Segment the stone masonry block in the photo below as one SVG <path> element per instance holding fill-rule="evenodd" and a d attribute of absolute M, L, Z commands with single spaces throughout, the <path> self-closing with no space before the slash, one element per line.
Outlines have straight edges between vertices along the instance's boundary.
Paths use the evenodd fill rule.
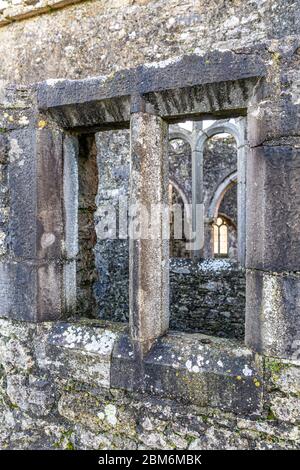
<path fill-rule="evenodd" d="M 11 214 L 10 222 L 11 244 L 12 255 L 24 257 L 28 259 L 41 258 L 59 258 L 61 254 L 61 248 L 63 232 L 62 209 L 61 201 L 62 197 L 62 134 L 58 131 L 46 128 L 42 129 L 25 128 L 20 130 L 11 132 L 9 143 L 10 168 L 9 172 L 10 182 Z"/>
<path fill-rule="evenodd" d="M 7 162 L 8 154 L 8 140 L 6 134 L 2 133 L 0 128 L 0 164 L 3 164 Z"/>
<path fill-rule="evenodd" d="M 300 271 L 300 190 L 300 147 L 292 146 L 263 146 L 252 149 L 249 154 L 247 162 L 247 252 L 246 267 L 274 271 Z"/>
<path fill-rule="evenodd" d="M 260 363 L 256 361 L 255 356 L 249 349 L 231 341 L 198 334 L 190 335 L 186 334 L 174 333 L 157 341 L 153 346 L 150 352 L 140 364 L 134 361 L 134 349 L 128 337 L 124 335 L 116 342 L 112 360 L 111 383 L 112 387 L 128 390 L 143 390 L 156 395 L 202 406 L 216 407 L 229 411 L 238 412 L 259 413 L 261 408 L 262 392 L 262 372 Z M 126 369 L 126 374 L 122 373 Z"/>
<path fill-rule="evenodd" d="M 129 275 L 130 322 L 132 337 L 147 349 L 155 339 L 166 332 L 169 322 L 169 270 L 168 266 L 169 256 L 169 248 L 168 241 L 164 236 L 168 222 L 167 216 L 162 212 L 164 207 L 168 207 L 167 193 L 168 183 L 167 124 L 159 117 L 145 113 L 134 113 L 131 119 L 131 164 L 130 187 L 130 211 L 134 206 L 138 208 L 136 215 L 131 214 L 132 226 L 135 217 L 138 226 L 149 228 L 150 223 L 145 223 L 145 214 L 147 210 L 150 216 L 152 206 L 159 209 L 151 221 L 151 227 L 156 229 L 151 240 L 151 234 L 141 231 L 138 235 L 131 233 L 129 239 Z"/>
<path fill-rule="evenodd" d="M 299 315 L 300 301 L 300 274 L 276 274 L 264 272 L 256 270 L 248 270 L 247 275 L 246 321 L 246 344 L 258 352 L 265 355 L 289 359 L 298 358 L 300 346 L 300 319 Z"/>
<path fill-rule="evenodd" d="M 27 261 L 8 261 L 0 263 L 0 317 L 9 318 L 16 320 L 29 321 L 41 321 L 61 318 L 62 310 L 60 293 L 62 289 L 63 280 L 62 267 L 59 263 L 51 262 Z"/>
<path fill-rule="evenodd" d="M 248 114 L 248 127 L 249 131 L 248 135 L 250 146 L 254 147 L 262 144 L 268 141 L 281 139 L 291 137 L 300 137 L 300 104 L 293 104 L 289 99 L 280 99 L 275 102 L 273 101 L 264 101 L 250 107 Z"/>
<path fill-rule="evenodd" d="M 39 367 L 43 370 L 47 370 L 62 377 L 79 381 L 101 387 L 109 388 L 110 384 L 111 356 L 114 344 L 118 334 L 112 331 L 100 328 L 87 327 L 80 325 L 64 323 L 58 323 L 51 328 L 47 336 L 43 346 L 44 350 L 44 354 L 38 354 Z M 37 343 L 38 351 L 40 351 L 40 343 Z"/>

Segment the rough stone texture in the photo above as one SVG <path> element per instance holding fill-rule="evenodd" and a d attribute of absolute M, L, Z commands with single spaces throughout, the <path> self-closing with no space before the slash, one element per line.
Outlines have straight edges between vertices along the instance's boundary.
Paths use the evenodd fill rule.
<path fill-rule="evenodd" d="M 199 332 L 216 336 L 236 338 L 243 340 L 245 325 L 245 273 L 237 265 L 226 260 L 205 260 L 199 264 L 188 260 L 173 259 L 170 266 L 170 328 L 172 329 L 190 332 Z"/>
<path fill-rule="evenodd" d="M 266 145 L 253 148 L 249 156 L 248 187 L 248 203 L 247 260 L 247 268 L 261 269 L 273 272 L 290 271 L 299 271 L 300 265 L 299 261 L 300 245 L 299 233 L 300 229 L 300 196 L 299 192 L 300 178 L 300 139 L 296 139 L 293 145 Z M 258 207 L 258 193 L 264 201 L 263 209 Z"/>
<path fill-rule="evenodd" d="M 95 262 L 98 275 L 95 285 L 95 296 L 97 304 L 97 311 L 100 318 L 109 319 L 114 318 L 115 321 L 127 321 L 129 316 L 129 262 L 128 239 L 101 239 L 98 236 L 95 248 Z M 119 131 L 105 131 L 98 134 L 96 138 L 98 152 L 97 159 L 99 171 L 99 185 L 96 203 L 98 208 L 95 218 L 96 227 L 101 220 L 101 228 L 106 220 L 103 213 L 111 206 L 116 209 L 116 216 L 120 214 L 120 206 L 119 201 L 128 202 L 129 172 L 130 157 L 129 148 L 129 133 L 126 129 Z M 115 234 L 119 235 L 118 226 Z"/>
<path fill-rule="evenodd" d="M 60 254 L 64 240 L 59 208 L 63 207 L 59 183 L 61 176 L 60 132 L 50 126 L 44 116 L 33 122 L 29 91 L 23 86 L 3 88 L 5 84 L 15 82 L 26 84 L 41 80 L 85 78 L 104 74 L 108 77 L 75 82 L 49 81 L 38 87 L 38 104 L 42 107 L 55 106 L 51 113 L 66 129 L 103 124 L 129 126 L 130 93 L 139 90 L 162 116 L 177 120 L 184 115 L 195 117 L 202 113 L 222 117 L 245 115 L 248 107 L 251 155 L 247 162 L 250 185 L 251 210 L 248 219 L 251 235 L 248 256 L 247 341 L 256 351 L 289 359 L 259 357 L 243 346 L 198 336 L 170 335 L 158 342 L 143 365 L 150 376 L 150 384 L 132 360 L 126 331 L 108 326 L 98 333 L 95 325 L 23 324 L 2 320 L 0 331 L 1 392 L 0 439 L 2 448 L 244 448 L 299 448 L 299 344 L 299 264 L 299 210 L 297 186 L 299 182 L 299 2 L 294 0 L 212 1 L 196 0 L 178 1 L 117 0 L 85 2 L 25 20 L 23 15 L 46 12 L 49 4 L 56 5 L 56 0 L 41 0 L 36 3 L 15 1 L 12 10 L 4 0 L 0 4 L 0 45 L 1 67 L 0 96 L 0 184 L 1 194 L 0 263 L 0 315 L 29 320 L 58 317 L 64 309 L 59 294 L 65 290 Z M 235 368 L 223 372 L 226 361 Z M 205 355 L 199 354 L 199 347 L 204 345 Z M 204 367 L 198 356 L 207 358 Z M 98 101 L 108 96 L 112 98 L 104 103 Z M 39 151 L 31 158 L 36 144 Z M 178 359 L 181 350 L 185 363 Z"/>
<path fill-rule="evenodd" d="M 86 2 L 46 15 L 11 24 L 1 29 L 1 49 L 3 80 L 29 82 L 43 79 L 65 77 L 73 79 L 110 73 L 131 66 L 159 60 L 165 60 L 184 54 L 217 48 L 232 49 L 270 39 L 299 34 L 298 8 L 296 0 L 281 1 L 267 0 L 246 2 L 214 1 L 208 6 L 205 0 L 189 1 L 184 4 L 179 0 L 145 2 L 128 0 L 118 0 L 108 3 L 103 1 Z M 15 52 L 7 55 L 7 50 Z M 80 49 L 74 46 L 80 43 Z M 30 47 L 34 42 L 35 48 Z"/>
<path fill-rule="evenodd" d="M 9 205 L 8 170 L 7 160 L 8 158 L 8 142 L 6 134 L 4 129 L 1 129 L 0 134 L 0 257 L 6 254 L 7 250 L 7 235 L 8 229 Z"/>
<path fill-rule="evenodd" d="M 133 391 L 124 383 L 125 390 L 115 388 L 116 372 L 123 360 L 127 362 L 127 376 L 131 375 L 132 360 L 122 347 L 125 330 L 120 326 L 89 320 L 77 324 L 51 323 L 36 325 L 1 320 L 0 330 L 1 398 L 0 441 L 1 448 L 58 449 L 236 449 L 300 449 L 299 412 L 299 364 L 256 357 L 241 344 L 227 340 L 219 340 L 203 335 L 173 335 L 157 344 L 145 360 L 146 374 L 151 376 L 150 389 L 136 382 Z M 179 395 L 188 391 L 189 396 L 179 400 Z M 245 401 L 245 386 L 249 391 Z M 219 383 L 219 390 L 211 385 Z"/>
<path fill-rule="evenodd" d="M 62 136 L 61 131 L 44 120 L 35 112 L 34 101 L 31 87 L 15 86 L 4 86 L 1 81 L 0 89 L 1 159 L 1 179 L 2 187 L 0 204 L 4 227 L 1 238 L 2 255 L 0 262 L 0 275 L 1 315 L 19 319 L 41 321 L 45 314 L 49 318 L 61 317 L 62 313 L 62 305 L 60 294 L 63 285 L 61 261 L 63 247 L 62 198 Z"/>
<path fill-rule="evenodd" d="M 96 304 L 94 294 L 94 285 L 97 279 L 96 272 L 95 256 L 94 251 L 97 239 L 95 227 L 95 214 L 97 209 L 96 198 L 98 186 L 97 148 L 94 136 L 82 136 L 79 138 L 78 161 L 78 245 L 79 248 L 77 257 L 76 268 L 77 304 L 77 310 L 81 315 L 93 317 L 96 315 Z"/>
<path fill-rule="evenodd" d="M 293 357 L 299 347 L 300 328 L 298 322 L 300 299 L 299 295 L 300 291 L 300 275 L 296 273 L 270 273 L 257 270 L 248 270 L 247 277 L 247 304 L 246 327 L 246 343 L 260 352 L 268 355 L 279 356 L 285 358 Z"/>

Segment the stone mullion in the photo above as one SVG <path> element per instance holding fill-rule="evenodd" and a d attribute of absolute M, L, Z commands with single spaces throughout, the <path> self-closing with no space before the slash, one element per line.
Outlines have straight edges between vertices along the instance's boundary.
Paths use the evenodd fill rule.
<path fill-rule="evenodd" d="M 144 112 L 137 112 L 132 114 L 131 121 L 131 162 L 129 210 L 131 212 L 130 223 L 136 226 L 148 227 L 141 210 L 134 215 L 132 214 L 133 208 L 143 206 L 149 213 L 152 205 L 160 205 L 164 208 L 164 212 L 157 215 L 155 221 L 151 221 L 151 227 L 155 229 L 155 235 L 150 239 L 149 234 L 141 233 L 136 238 L 131 230 L 129 230 L 129 255 L 130 261 L 129 288 L 130 321 L 131 337 L 141 353 L 147 352 L 155 340 L 167 331 L 169 323 L 169 242 L 166 236 L 168 229 L 168 155 L 167 151 L 168 141 L 167 125 L 160 117 Z"/>

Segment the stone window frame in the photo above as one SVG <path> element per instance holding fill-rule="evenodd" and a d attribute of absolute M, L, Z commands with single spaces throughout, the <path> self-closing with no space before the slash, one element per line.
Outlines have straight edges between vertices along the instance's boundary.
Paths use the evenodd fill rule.
<path fill-rule="evenodd" d="M 194 119 L 206 114 L 218 117 L 228 117 L 246 115 L 249 100 L 258 81 L 265 72 L 264 63 L 257 60 L 256 54 L 245 53 L 237 57 L 234 53 L 217 51 L 204 56 L 190 55 L 161 64 L 152 64 L 118 72 L 111 77 L 103 77 L 80 80 L 48 80 L 32 87 L 36 102 L 31 129 L 27 129 L 22 137 L 25 142 L 29 139 L 27 153 L 33 153 L 30 171 L 35 171 L 37 187 L 34 202 L 37 206 L 36 211 L 28 221 L 28 233 L 33 225 L 38 227 L 34 238 L 24 246 L 24 241 L 16 247 L 16 255 L 22 257 L 27 250 L 36 263 L 33 273 L 32 287 L 35 291 L 36 305 L 27 305 L 26 314 L 18 312 L 17 317 L 22 316 L 38 321 L 62 318 L 76 310 L 76 254 L 78 247 L 76 217 L 78 178 L 76 162 L 77 135 L 92 134 L 102 130 L 131 127 L 131 142 L 140 137 L 134 134 L 134 123 L 136 118 L 138 130 L 141 134 L 150 122 L 143 136 L 149 140 L 148 154 L 161 154 L 162 161 L 167 153 L 166 149 L 157 147 L 158 139 L 165 143 L 167 125 L 188 118 Z M 144 312 L 145 306 L 139 304 L 136 297 L 141 279 L 134 274 L 142 259 L 139 253 L 135 261 L 131 248 L 130 313 L 131 335 L 138 349 L 146 353 L 155 340 L 168 330 L 169 313 L 168 296 L 168 274 L 167 249 L 163 243 L 158 249 L 156 266 L 165 266 L 156 272 L 155 277 L 160 279 L 160 285 L 148 287 L 148 311 Z M 198 171 L 202 160 L 197 158 L 207 135 L 207 130 L 202 140 L 198 138 L 192 148 L 193 211 L 202 196 L 199 190 Z M 157 183 L 161 184 L 164 169 L 160 168 Z M 153 278 L 151 270 L 144 266 L 149 279 Z M 156 125 L 157 133 L 151 142 L 151 135 Z M 16 268 L 28 270 L 20 261 Z M 151 301 L 157 297 L 158 289 L 160 302 Z M 144 176 L 140 184 L 146 184 Z M 54 241 L 49 244 L 50 234 Z M 161 262 L 162 250 L 165 260 Z M 142 151 L 139 144 L 137 152 Z M 153 177 L 151 171 L 147 178 Z M 52 207 L 48 209 L 49 199 Z M 35 160 L 39 163 L 36 169 Z"/>
<path fill-rule="evenodd" d="M 82 84 L 84 94 L 93 95 L 93 92 L 87 92 L 90 84 L 94 90 L 102 80 L 93 79 L 82 81 L 62 81 L 39 85 L 38 92 L 38 102 L 41 111 L 49 115 L 61 127 L 68 131 L 91 132 L 102 128 L 111 129 L 118 127 L 128 127 L 128 119 L 130 119 L 131 135 L 131 149 L 136 138 L 140 150 L 142 146 L 147 146 L 148 158 L 151 158 L 151 152 L 161 155 L 160 159 L 166 158 L 167 149 L 156 145 L 158 140 L 162 138 L 166 143 L 166 122 L 180 119 L 170 115 L 170 111 L 166 109 L 166 115 L 159 110 L 164 92 L 169 93 L 168 89 L 160 91 L 142 93 L 138 90 L 128 96 L 108 99 L 104 96 L 102 101 L 95 101 L 92 96 L 85 96 L 82 103 L 73 104 L 70 100 L 70 95 L 77 95 L 76 100 L 83 95 L 79 92 Z M 133 248 L 138 244 L 129 240 L 130 246 L 130 315 L 129 313 L 132 340 L 140 354 L 146 354 L 156 339 L 167 332 L 169 320 L 168 289 L 168 250 L 163 240 L 158 248 L 156 262 L 152 266 L 165 266 L 154 273 L 148 267 L 149 262 L 154 256 L 153 246 L 143 243 L 140 247 Z M 240 149 L 242 139 L 236 126 L 230 123 L 212 126 L 204 132 L 195 136 L 192 149 L 193 209 L 192 224 L 195 216 L 194 208 L 199 201 L 202 205 L 202 193 L 201 189 L 203 185 L 201 178 L 204 144 L 209 137 L 221 132 L 229 131 L 236 139 Z M 131 187 L 135 189 L 137 181 L 141 178 L 139 193 L 143 193 L 144 189 L 143 185 L 147 185 L 146 179 L 151 180 L 152 176 L 151 170 L 146 176 L 138 174 L 139 169 L 134 173 L 134 158 L 131 162 L 131 178 L 132 182 Z M 69 291 L 69 299 L 65 299 L 71 307 L 76 295 L 76 278 L 73 265 L 73 286 Z M 144 257 L 148 261 L 142 270 L 147 281 L 144 285 L 138 273 Z M 197 85 L 193 85 L 190 89 L 177 88 L 171 92 L 185 93 L 189 94 L 192 90 L 196 90 Z M 164 175 L 165 170 L 161 167 L 156 183 L 161 184 L 165 180 Z M 147 299 L 146 303 L 141 302 L 139 293 L 145 289 L 147 293 Z M 245 91 L 237 85 L 237 90 L 241 100 L 245 100 Z M 182 105 L 174 111 L 184 117 L 191 116 L 189 112 L 183 114 Z M 245 80 L 245 86 L 253 87 L 253 76 L 249 81 Z M 157 133 L 151 142 L 152 127 L 156 128 Z M 61 90 L 67 99 L 67 103 L 61 102 Z M 192 106 L 202 105 L 196 97 Z M 193 118 L 200 113 L 197 110 L 191 114 Z M 134 130 L 135 116 L 137 120 L 137 131 Z M 239 110 L 244 108 L 238 104 L 239 115 L 244 113 Z M 150 77 L 153 72 L 154 67 L 149 67 Z M 237 80 L 229 82 L 234 87 Z M 220 113 L 227 107 L 221 105 Z M 225 109 L 226 113 L 230 112 L 230 118 L 233 111 Z M 144 141 L 140 142 L 140 136 L 136 132 L 140 133 Z M 73 233 L 74 243 L 76 243 L 76 234 Z M 152 124 L 147 129 L 147 120 Z M 93 114 L 86 115 L 93 108 Z M 179 65 L 175 61 L 174 65 L 175 69 Z M 107 82 L 104 78 L 103 82 L 104 88 Z M 92 107 L 88 101 L 92 97 Z M 199 57 L 194 57 L 196 64 Z M 116 79 L 118 84 L 119 78 L 117 73 Z M 142 160 L 144 155 L 137 156 Z M 65 145 L 65 154 L 68 153 Z M 69 289 L 72 283 L 68 282 Z M 81 122 L 83 118 L 87 123 Z M 65 182 L 70 178 L 65 177 Z M 155 184 L 152 179 L 151 185 Z M 152 280 L 158 278 L 157 282 Z"/>
<path fill-rule="evenodd" d="M 76 149 L 76 135 L 92 134 L 101 130 L 127 128 L 131 125 L 135 171 L 144 195 L 149 190 L 148 173 L 141 175 L 138 163 L 141 151 L 149 157 L 158 159 L 157 174 L 151 176 L 160 186 L 160 196 L 165 196 L 161 186 L 166 175 L 162 163 L 166 161 L 167 124 L 204 117 L 223 118 L 251 115 L 247 125 L 250 132 L 251 155 L 247 170 L 252 182 L 256 179 L 260 192 L 250 185 L 247 191 L 247 249 L 246 272 L 247 281 L 246 344 L 256 352 L 286 358 L 291 356 L 292 331 L 283 328 L 281 341 L 270 340 L 269 328 L 280 328 L 284 316 L 294 315 L 284 297 L 274 305 L 275 316 L 265 309 L 264 301 L 266 293 L 283 287 L 297 293 L 297 259 L 294 252 L 298 245 L 294 237 L 288 240 L 290 251 L 287 256 L 278 255 L 265 230 L 265 212 L 258 215 L 259 202 L 264 197 L 268 204 L 272 195 L 267 178 L 288 174 L 294 163 L 295 151 L 285 145 L 273 147 L 264 144 L 264 140 L 278 135 L 282 126 L 267 119 L 263 129 L 253 110 L 264 100 L 269 88 L 264 86 L 269 53 L 264 46 L 237 52 L 214 51 L 202 56 L 192 55 L 157 64 L 149 64 L 132 69 L 118 72 L 111 76 L 74 81 L 70 80 L 49 80 L 30 87 L 32 98 L 27 127 L 12 130 L 10 137 L 17 141 L 22 154 L 26 155 L 21 172 L 17 161 L 10 164 L 10 198 L 12 210 L 10 257 L 2 263 L 0 275 L 3 288 L 0 316 L 14 320 L 40 322 L 61 320 L 73 307 L 76 300 L 76 263 L 74 256 L 76 249 L 76 225 L 66 222 L 73 219 L 75 203 L 71 182 L 76 186 L 76 172 L 71 164 L 66 175 L 66 155 L 71 155 L 71 162 Z M 135 361 L 145 358 L 153 346 L 163 336 L 167 344 L 169 335 L 164 336 L 168 328 L 168 278 L 165 247 L 161 245 L 155 253 L 147 247 L 142 249 L 152 253 L 156 261 L 156 272 L 133 244 L 131 250 L 131 283 L 130 340 Z M 137 295 L 142 282 L 138 268 L 141 261 L 146 267 L 146 281 L 152 277 L 155 282 L 148 285 L 148 306 L 140 304 Z M 285 203 L 287 214 L 292 214 L 289 199 L 280 202 L 279 214 Z M 159 302 L 152 294 L 157 293 L 157 287 L 160 291 Z M 263 308 L 266 316 L 263 320 L 258 314 Z M 275 237 L 284 237 L 284 232 L 279 231 Z M 283 160 L 274 157 L 281 154 L 286 155 Z M 292 107 L 289 114 L 296 113 Z M 29 180 L 32 190 L 28 191 Z"/>
<path fill-rule="evenodd" d="M 203 180 L 203 162 L 205 145 L 210 138 L 219 134 L 225 133 L 230 135 L 235 139 L 237 151 L 237 170 L 234 174 L 237 182 L 237 197 L 238 241 L 238 260 L 241 267 L 245 267 L 246 255 L 246 161 L 248 150 L 246 143 L 246 128 L 245 117 L 243 122 L 240 118 L 239 122 L 239 126 L 230 122 L 215 122 L 210 126 L 199 134 L 196 144 L 196 150 L 193 154 L 195 158 L 199 159 L 202 164 L 202 168 L 198 170 L 200 174 L 199 177 L 195 176 L 195 181 Z M 216 199 L 219 197 L 219 192 L 222 188 L 233 175 L 233 173 L 225 179 L 218 188 L 210 205 L 208 217 L 212 219 L 215 215 L 212 216 L 212 208 L 214 203 L 218 204 Z M 195 183 L 195 191 L 199 190 L 200 185 Z M 197 167 L 195 163 L 195 168 Z"/>
<path fill-rule="evenodd" d="M 237 171 L 233 171 L 235 172 L 230 173 L 219 185 L 213 195 L 212 199 L 211 199 L 208 211 L 208 218 L 212 220 L 217 217 L 218 211 L 219 213 L 219 208 L 222 202 L 223 198 L 227 191 L 231 188 L 233 184 L 237 184 L 237 181 L 238 175 Z"/>
<path fill-rule="evenodd" d="M 195 230 L 196 226 L 195 220 L 196 214 L 195 210 L 196 204 L 203 205 L 203 167 L 205 146 L 208 140 L 216 135 L 226 133 L 233 137 L 236 143 L 237 153 L 237 171 L 227 176 L 224 181 L 220 184 L 215 193 L 208 209 L 208 218 L 212 220 L 215 216 L 217 206 L 220 202 L 233 177 L 237 184 L 238 192 L 237 202 L 238 222 L 238 260 L 241 267 L 245 267 L 246 253 L 246 161 L 248 149 L 246 142 L 246 116 L 239 119 L 238 125 L 225 120 L 220 120 L 215 122 L 204 130 L 195 125 L 191 132 L 178 126 L 171 129 L 169 133 L 169 140 L 181 139 L 187 143 L 191 148 L 192 160 L 192 205 L 193 207 L 190 222 L 191 227 Z M 201 258 L 203 249 L 201 249 L 193 253 L 193 259 Z M 204 236 L 202 236 L 202 242 L 204 243 Z"/>
<path fill-rule="evenodd" d="M 229 249 L 228 232 L 228 227 L 227 218 L 220 214 L 217 218 L 217 220 L 212 223 L 212 227 L 213 247 L 213 253 L 215 258 L 227 258 L 228 256 Z M 222 253 L 221 252 L 221 227 L 223 227 L 223 225 L 226 229 L 226 252 Z M 215 247 L 215 231 L 217 231 L 218 246 L 218 250 L 216 252 Z M 219 219 L 221 219 L 221 223 L 219 225 L 218 220 Z"/>

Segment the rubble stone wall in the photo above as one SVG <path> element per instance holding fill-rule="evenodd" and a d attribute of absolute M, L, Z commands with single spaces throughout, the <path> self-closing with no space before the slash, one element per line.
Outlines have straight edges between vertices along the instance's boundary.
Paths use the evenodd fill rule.
<path fill-rule="evenodd" d="M 0 314 L 8 318 L 0 320 L 0 448 L 140 448 L 217 449 L 226 448 L 299 448 L 300 373 L 299 350 L 293 348 L 299 336 L 299 121 L 300 9 L 297 0 L 216 0 L 209 2 L 202 0 L 132 0 L 61 2 L 46 0 L 36 2 L 0 1 Z M 207 112 L 206 102 L 220 112 L 225 101 L 228 109 L 243 101 L 249 103 L 245 83 L 231 85 L 235 69 L 214 70 L 210 60 L 218 57 L 211 51 L 224 51 L 223 64 L 228 56 L 244 60 L 246 78 L 250 75 L 246 47 L 257 46 L 255 60 L 251 59 L 251 67 L 261 69 L 262 60 L 267 73 L 256 87 L 251 106 L 248 110 L 250 157 L 247 173 L 247 195 L 250 210 L 247 214 L 247 347 L 239 342 L 196 334 L 170 333 L 159 340 L 144 360 L 145 375 L 135 382 L 136 368 L 126 326 L 82 319 L 75 323 L 50 322 L 32 323 L 44 317 L 57 318 L 66 311 L 61 303 L 63 285 L 60 253 L 64 238 L 61 210 L 52 213 L 51 207 L 62 207 L 62 188 L 57 185 L 62 172 L 61 154 L 62 138 L 60 129 L 47 127 L 42 115 L 37 122 L 27 85 L 43 80 L 62 78 L 74 79 L 105 75 L 113 78 L 116 71 L 154 62 L 156 70 L 160 71 L 159 62 L 194 53 L 208 58 L 200 64 L 212 75 L 205 93 L 203 109 Z M 232 89 L 228 96 L 221 96 L 214 82 L 216 76 Z M 181 104 L 177 98 L 162 104 L 178 110 Z M 42 136 L 36 160 L 30 159 Z M 52 180 L 40 183 L 49 169 Z"/>
<path fill-rule="evenodd" d="M 300 449 L 299 415 L 300 365 L 292 362 L 281 363 L 273 357 L 265 360 L 254 355 L 240 343 L 222 339 L 217 340 L 203 335 L 171 335 L 155 347 L 152 356 L 147 361 L 150 368 L 146 372 L 155 388 L 115 387 L 115 382 L 120 359 L 118 346 L 126 333 L 124 326 L 87 320 L 76 323 L 46 323 L 38 325 L 0 320 L 0 445 L 2 449 L 194 449 Z M 123 362 L 123 376 L 130 376 L 130 367 L 125 368 Z M 177 399 L 171 398 L 171 390 L 179 395 Z M 164 350 L 164 360 L 160 357 Z M 164 382 L 162 387 L 158 378 Z M 157 373 L 157 382 L 153 379 Z"/>
<path fill-rule="evenodd" d="M 197 263 L 189 260 L 173 259 L 170 265 L 170 328 L 177 330 L 189 332 L 199 332 L 216 336 L 243 339 L 245 327 L 245 272 L 238 267 L 236 263 L 221 259 L 207 260 Z"/>

